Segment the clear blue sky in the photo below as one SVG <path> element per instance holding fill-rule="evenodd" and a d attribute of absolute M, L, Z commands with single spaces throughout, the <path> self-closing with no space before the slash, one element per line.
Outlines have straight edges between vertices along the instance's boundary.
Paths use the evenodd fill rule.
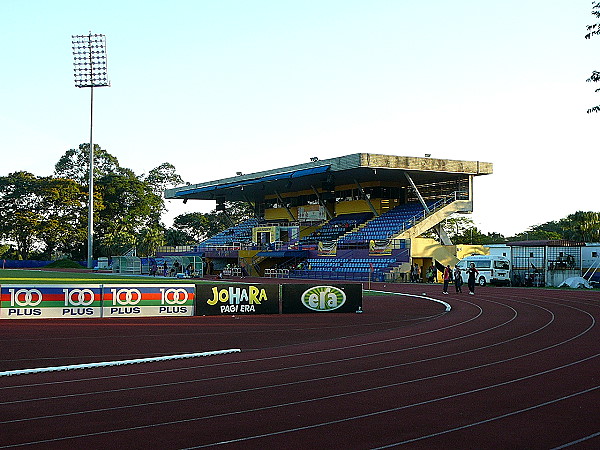
<path fill-rule="evenodd" d="M 321 159 L 362 152 L 486 161 L 494 163 L 494 175 L 476 178 L 474 221 L 482 230 L 513 234 L 540 223 L 561 218 L 578 210 L 600 210 L 599 159 L 596 139 L 600 115 L 586 115 L 586 109 L 600 103 L 600 94 L 585 79 L 600 66 L 600 40 L 584 40 L 585 25 L 594 21 L 589 0 L 506 0 L 498 3 L 475 0 L 303 0 L 204 0 L 136 1 L 0 0 L 0 145 L 2 157 L 0 175 L 23 169 L 38 175 L 50 175 L 63 152 L 89 140 L 89 89 L 74 88 L 71 46 L 71 34 L 101 33 L 107 35 L 110 87 L 95 90 L 94 141 L 140 175 L 168 160 L 188 182 L 194 183 L 305 162 L 314 155 Z M 211 202 L 169 202 L 170 216 L 186 211 L 207 211 L 215 207 Z"/>

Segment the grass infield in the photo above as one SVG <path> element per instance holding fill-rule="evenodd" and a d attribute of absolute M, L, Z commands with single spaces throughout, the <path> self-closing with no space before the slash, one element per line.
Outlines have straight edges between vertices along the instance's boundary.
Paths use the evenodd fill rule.
<path fill-rule="evenodd" d="M 116 284 L 148 283 L 165 284 L 189 284 L 202 283 L 202 280 L 194 279 L 180 279 L 169 277 L 152 277 L 145 275 L 128 275 L 104 273 L 56 271 L 42 270 L 12 269 L 0 269 L 0 284 L 5 285 L 21 285 L 25 284 L 30 285 L 65 284 Z"/>

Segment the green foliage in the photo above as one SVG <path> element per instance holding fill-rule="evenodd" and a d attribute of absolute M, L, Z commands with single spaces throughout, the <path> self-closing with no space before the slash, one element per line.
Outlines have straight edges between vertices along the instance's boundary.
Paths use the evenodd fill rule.
<path fill-rule="evenodd" d="M 5 177 L 0 177 L 0 231 L 2 236 L 15 242 L 20 258 L 27 259 L 34 247 L 39 230 L 43 226 L 42 222 L 43 196 L 39 191 L 40 179 L 28 172 L 21 171 L 12 173 Z"/>
<path fill-rule="evenodd" d="M 170 246 L 181 246 L 197 244 L 198 240 L 196 240 L 190 236 L 185 232 L 174 228 L 169 228 L 164 232 L 165 245 Z"/>
<path fill-rule="evenodd" d="M 587 212 L 579 211 L 557 221 L 552 221 L 542 224 L 530 227 L 529 229 L 510 238 L 510 241 L 529 240 L 568 240 L 580 242 L 600 242 L 600 212 Z"/>
<path fill-rule="evenodd" d="M 15 243 L 18 258 L 27 259 L 30 255 L 49 260 L 55 252 L 60 252 L 78 260 L 84 260 L 87 255 L 87 226 L 89 151 L 89 144 L 82 144 L 76 149 L 70 149 L 56 163 L 54 177 L 39 177 L 27 172 L 16 172 L 0 178 L 0 238 Z M 94 256 L 109 256 L 120 254 L 136 245 L 141 254 L 153 254 L 158 246 L 165 243 L 164 228 L 159 221 L 164 210 L 163 189 L 182 182 L 173 165 L 165 163 L 150 171 L 147 177 L 137 177 L 131 169 L 121 167 L 117 158 L 94 144 Z"/>
<path fill-rule="evenodd" d="M 571 214 L 565 218 L 560 220 L 559 223 L 563 230 L 563 235 L 565 239 L 583 242 L 600 242 L 600 212 L 588 212 L 578 211 L 578 212 Z"/>
<path fill-rule="evenodd" d="M 586 39 L 590 39 L 594 36 L 600 34 L 600 23 L 596 23 L 594 24 L 585 26 L 588 33 L 585 36 Z M 592 7 L 591 14 L 597 18 L 600 18 L 600 1 L 592 1 Z M 600 72 L 596 71 L 593 71 L 592 75 L 585 81 L 590 82 L 596 82 L 600 81 Z M 588 114 L 593 112 L 595 113 L 600 112 L 600 106 L 595 106 L 588 109 L 587 112 Z M 595 92 L 600 91 L 600 89 L 596 89 Z"/>
<path fill-rule="evenodd" d="M 476 227 L 472 219 L 463 215 L 456 215 L 445 220 L 443 226 L 446 233 L 450 238 L 454 244 L 469 244 L 482 245 L 506 242 L 506 238 L 501 233 L 491 233 L 485 234 Z"/>
<path fill-rule="evenodd" d="M 11 246 L 9 245 L 4 244 L 0 244 L 0 258 L 6 258 L 5 255 L 7 255 L 11 250 Z"/>
<path fill-rule="evenodd" d="M 130 169 L 121 167 L 117 158 L 94 144 L 94 256 L 118 255 L 136 246 L 140 255 L 153 255 L 159 245 L 165 245 L 164 228 L 160 223 L 161 215 L 165 208 L 162 193 L 164 189 L 183 182 L 172 164 L 164 163 L 150 171 L 148 175 L 139 177 Z M 88 183 L 88 172 L 89 144 L 81 144 L 78 149 L 72 149 L 66 152 L 55 166 L 55 175 L 72 178 L 84 191 Z M 66 252 L 78 258 L 85 259 L 86 254 L 87 216 L 82 221 L 85 227 L 77 240 L 77 245 L 64 246 Z M 81 213 L 87 214 L 84 206 Z"/>
<path fill-rule="evenodd" d="M 179 215 L 174 220 L 173 228 L 189 238 L 188 244 L 197 243 L 249 218 L 252 217 L 253 212 L 251 207 L 245 203 L 235 203 L 225 202 L 225 211 L 212 210 L 210 213 L 202 213 L 196 212 Z"/>
<path fill-rule="evenodd" d="M 89 178 L 89 143 L 79 145 L 78 149 L 70 149 L 61 157 L 55 166 L 55 177 L 70 179 L 82 186 L 88 186 Z M 100 179 L 104 176 L 111 174 L 128 175 L 134 175 L 130 169 L 122 168 L 119 163 L 118 159 L 102 148 L 98 144 L 94 144 L 94 180 Z"/>
<path fill-rule="evenodd" d="M 142 229 L 137 236 L 136 246 L 138 251 L 138 256 L 154 256 L 159 246 L 165 245 L 166 241 L 164 228 L 160 226 L 155 226 Z"/>
<path fill-rule="evenodd" d="M 97 237 L 96 241 L 97 249 L 96 254 L 106 256 L 119 255 L 137 244 L 148 229 L 157 229 L 164 204 L 161 198 L 153 192 L 149 185 L 136 177 L 110 174 L 102 178 L 95 184 L 101 199 L 97 209 L 95 227 Z"/>
<path fill-rule="evenodd" d="M 161 196 L 165 190 L 185 183 L 179 174 L 178 175 L 175 168 L 171 163 L 166 162 L 151 170 L 144 179 L 144 180 L 152 189 L 155 194 Z"/>

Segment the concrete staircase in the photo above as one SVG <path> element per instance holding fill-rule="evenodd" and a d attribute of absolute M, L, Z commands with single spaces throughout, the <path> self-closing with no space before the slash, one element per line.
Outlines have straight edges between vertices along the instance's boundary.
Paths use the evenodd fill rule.
<path fill-rule="evenodd" d="M 394 237 L 398 239 L 412 239 L 421 235 L 430 229 L 434 228 L 444 220 L 456 212 L 469 213 L 473 210 L 472 201 L 468 200 L 456 200 L 436 210 L 427 216 L 410 228 L 403 231 Z M 445 242 L 446 246 L 450 244 L 450 242 Z"/>

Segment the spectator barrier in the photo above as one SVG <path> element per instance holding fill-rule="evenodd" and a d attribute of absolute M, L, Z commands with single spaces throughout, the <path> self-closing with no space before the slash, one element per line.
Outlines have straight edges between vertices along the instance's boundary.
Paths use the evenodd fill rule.
<path fill-rule="evenodd" d="M 114 284 L 94 285 L 0 285 L 0 318 L 5 319 L 112 317 L 192 316 L 194 312 L 195 286 L 179 284 L 163 285 L 154 284 L 140 285 L 118 285 Z"/>
<path fill-rule="evenodd" d="M 182 284 L 95 284 L 73 285 L 0 285 L 0 319 L 86 318 L 150 317 L 165 316 L 281 314 L 294 313 L 337 313 L 362 312 L 362 285 L 357 283 L 351 284 L 276 284 L 216 282 L 196 285 Z"/>

